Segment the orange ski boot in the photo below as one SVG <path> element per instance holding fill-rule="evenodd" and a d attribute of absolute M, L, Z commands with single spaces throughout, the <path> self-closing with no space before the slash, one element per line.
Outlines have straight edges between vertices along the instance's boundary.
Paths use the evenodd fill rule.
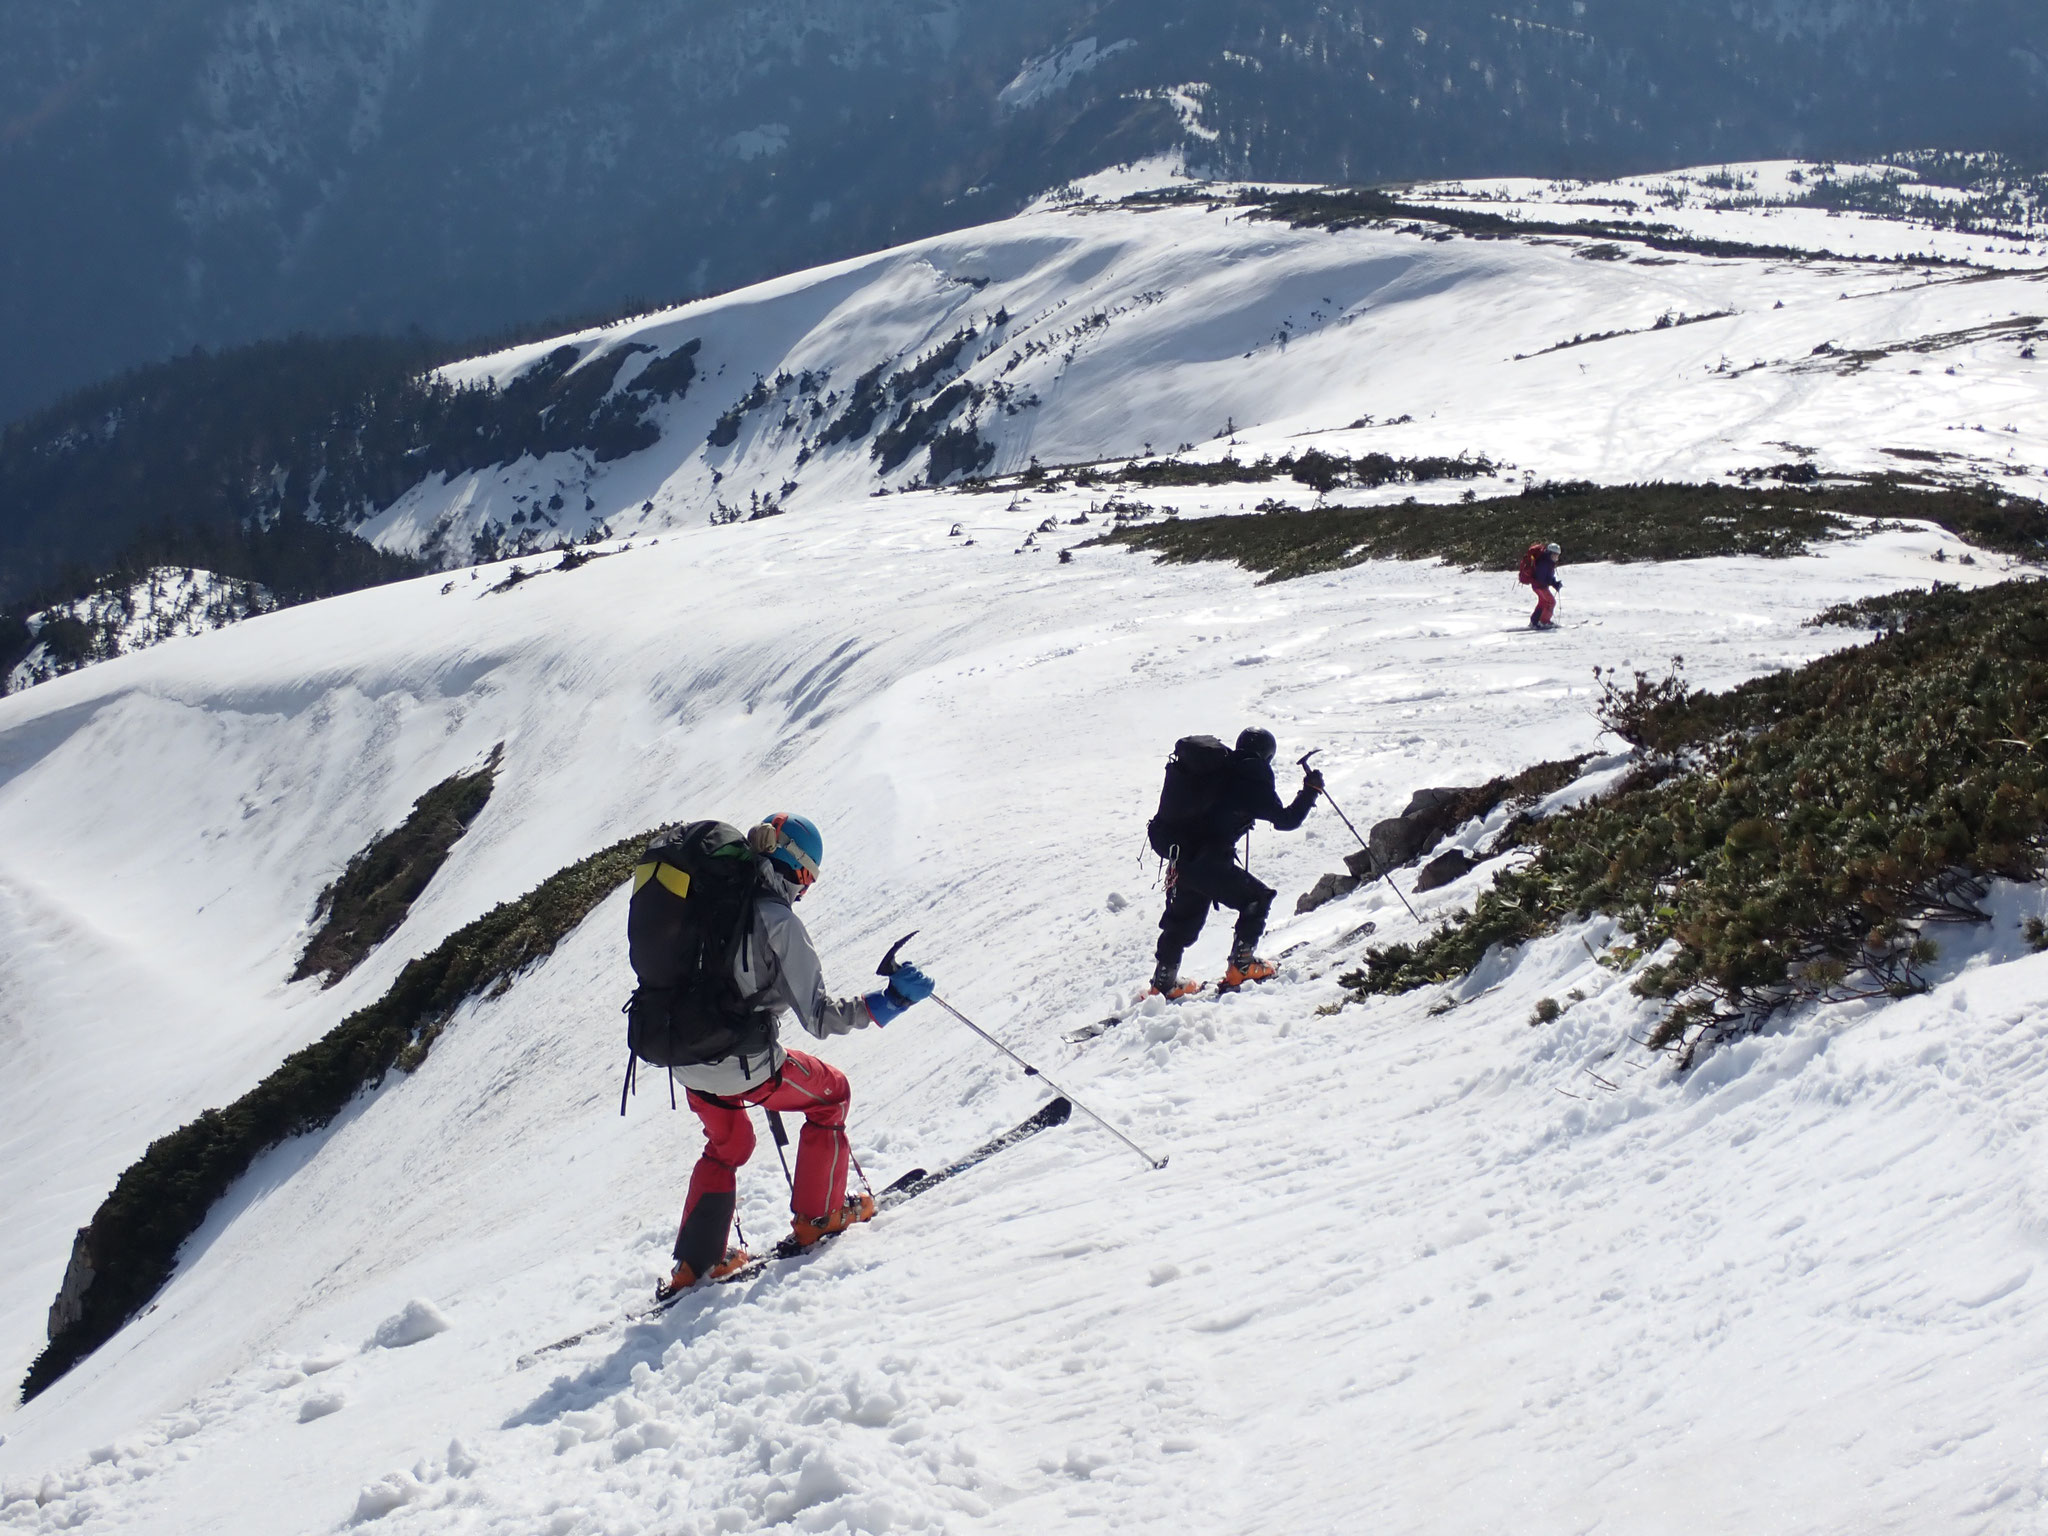
<path fill-rule="evenodd" d="M 1219 991 L 1235 991 L 1248 982 L 1262 982 L 1275 976 L 1277 971 L 1275 966 L 1254 956 L 1233 957 L 1219 985 Z"/>
<path fill-rule="evenodd" d="M 712 1265 L 701 1278 L 687 1262 L 679 1262 L 668 1281 L 657 1287 L 656 1301 L 664 1301 L 696 1284 L 699 1278 L 719 1280 L 731 1274 L 750 1261 L 751 1256 L 744 1248 L 729 1246 L 721 1259 Z"/>
<path fill-rule="evenodd" d="M 815 1220 L 798 1215 L 794 1216 L 791 1237 L 798 1248 L 808 1248 L 823 1238 L 837 1233 L 852 1225 L 871 1220 L 876 1213 L 876 1204 L 872 1194 L 848 1194 L 840 1209 Z"/>
<path fill-rule="evenodd" d="M 1156 971 L 1146 996 L 1162 996 L 1170 1002 L 1177 1002 L 1198 992 L 1201 986 L 1199 981 L 1180 979 L 1176 973 L 1162 969 Z"/>

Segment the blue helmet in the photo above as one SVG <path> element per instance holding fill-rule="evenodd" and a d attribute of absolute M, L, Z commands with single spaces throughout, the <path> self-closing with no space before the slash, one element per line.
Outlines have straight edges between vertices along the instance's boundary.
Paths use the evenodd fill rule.
<path fill-rule="evenodd" d="M 816 879 L 822 862 L 823 848 L 822 837 L 816 825 L 806 817 L 778 811 L 764 818 L 764 825 L 774 830 L 775 842 L 768 854 L 799 887 L 807 887 Z"/>

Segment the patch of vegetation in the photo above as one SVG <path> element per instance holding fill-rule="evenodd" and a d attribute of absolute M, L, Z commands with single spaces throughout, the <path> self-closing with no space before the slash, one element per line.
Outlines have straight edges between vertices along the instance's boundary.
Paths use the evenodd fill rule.
<path fill-rule="evenodd" d="M 1980 904 L 1992 878 L 2039 879 L 2048 838 L 2048 584 L 2025 581 L 1949 595 L 1889 636 L 1717 695 L 1648 683 L 1642 735 L 1663 753 L 1662 763 L 1604 798 L 1536 823 L 1523 836 L 1532 858 L 1419 944 L 1378 947 L 1343 981 L 1360 995 L 1408 990 L 1468 973 L 1492 945 L 1519 945 L 1572 918 L 1610 913 L 1640 952 L 1666 956 L 1640 970 L 1635 991 L 1673 1005 L 1650 1041 L 1690 1062 L 1701 1049 L 1754 1030 L 1789 1002 L 1907 994 L 1921 988 L 1935 950 L 1930 925 L 1986 920 Z"/>
<path fill-rule="evenodd" d="M 410 1074 L 424 1062 L 435 1038 L 462 1005 L 478 996 L 499 997 L 530 967 L 545 959 L 629 874 L 652 832 L 623 840 L 551 876 L 523 897 L 496 907 L 405 967 L 381 1000 L 351 1015 L 321 1040 L 293 1054 L 254 1089 L 224 1109 L 211 1110 L 154 1143 L 125 1172 L 77 1239 L 58 1308 L 53 1308 L 51 1342 L 29 1369 L 21 1390 L 26 1401 L 113 1335 L 152 1299 L 175 1272 L 179 1249 L 260 1155 L 291 1137 L 326 1127 L 360 1092 L 378 1086 L 394 1067 Z"/>
<path fill-rule="evenodd" d="M 877 434 L 870 453 L 884 474 L 897 468 L 921 448 L 934 442 L 956 412 L 963 406 L 971 408 L 981 403 L 985 392 L 971 381 L 963 379 L 952 382 L 928 401 L 906 400 L 889 426 Z M 970 436 L 975 434 L 970 422 L 966 429 Z"/>
<path fill-rule="evenodd" d="M 1390 193 L 1371 188 L 1292 191 L 1277 196 L 1253 188 L 1235 199 L 1254 218 L 1288 222 L 1293 228 L 1321 228 L 1335 231 L 1372 225 L 1402 227 L 1419 234 L 1448 230 L 1483 239 L 1559 236 L 1628 243 L 1660 251 L 1718 257 L 1807 262 L 1816 260 L 1883 263 L 1896 258 L 1840 255 L 1826 251 L 1710 239 L 1686 234 L 1675 226 L 1638 224 L 1614 220 L 1588 219 L 1567 223 L 1510 217 L 1464 206 L 1439 207 L 1405 202 Z M 1140 194 L 1130 202 L 1195 201 L 1194 193 L 1176 189 L 1162 193 Z M 1935 264 L 1928 257 L 1914 257 L 1915 265 Z M 1619 249 L 1603 259 L 1619 259 Z"/>
<path fill-rule="evenodd" d="M 1092 541 L 1151 551 L 1167 562 L 1232 561 L 1273 581 L 1344 568 L 1372 559 L 1440 559 L 1470 570 L 1513 570 L 1529 543 L 1556 540 L 1570 562 L 1660 562 L 1730 555 L 1788 557 L 1853 530 L 1842 516 L 1927 519 L 1986 547 L 2037 557 L 2048 547 L 2048 506 L 1985 488 L 1918 488 L 1885 478 L 1858 484 L 1772 487 L 1666 484 L 1602 487 L 1583 482 L 1531 486 L 1517 495 L 1457 504 L 1263 509 L 1259 514 L 1188 518 L 1115 529 Z"/>
<path fill-rule="evenodd" d="M 1570 561 L 1627 563 L 1737 554 L 1787 556 L 1804 552 L 1815 541 L 1844 534 L 1848 525 L 1798 495 L 1711 486 L 1653 485 L 1602 488 L 1578 483 L 1532 487 L 1517 495 L 1452 505 L 1283 509 L 1249 515 L 1188 518 L 1111 530 L 1095 541 L 1151 551 L 1172 564 L 1228 559 L 1273 581 L 1349 567 L 1370 559 L 1441 559 L 1470 570 L 1513 570 L 1530 543 L 1557 540 Z"/>
<path fill-rule="evenodd" d="M 504 747 L 500 742 L 481 769 L 449 777 L 420 796 L 399 828 L 382 834 L 350 859 L 341 876 L 320 893 L 314 914 L 325 919 L 309 941 L 290 979 L 295 981 L 322 974 L 324 987 L 334 985 L 396 929 L 491 797 Z"/>
<path fill-rule="evenodd" d="M 981 436 L 975 424 L 971 421 L 939 431 L 932 439 L 927 461 L 926 480 L 933 486 L 941 485 L 954 478 L 975 474 L 988 465 L 995 455 L 996 445 Z"/>
<path fill-rule="evenodd" d="M 1351 457 L 1310 449 L 1298 455 L 1289 452 L 1276 460 L 1268 454 L 1248 463 L 1229 455 L 1217 461 L 1197 462 L 1169 458 L 1131 464 L 1104 474 L 1084 465 L 1071 471 L 1075 486 L 1128 485 L 1147 488 L 1267 483 L 1277 479 L 1290 479 L 1321 494 L 1343 487 L 1374 489 L 1390 484 L 1485 478 L 1498 472 L 1498 466 L 1484 457 L 1421 456 L 1405 460 L 1377 452 Z"/>
<path fill-rule="evenodd" d="M 1917 621 L 1938 618 L 1953 620 L 1969 610 L 1969 595 L 1961 592 L 1956 584 L 1935 582 L 1929 590 L 1907 589 L 1835 605 L 1808 621 L 1810 627 L 1833 626 L 1872 630 L 1881 633 L 1900 630 Z"/>
<path fill-rule="evenodd" d="M 1912 220 L 1961 233 L 2025 236 L 2037 225 L 2048 202 L 2048 178 L 2039 168 L 1999 154 L 1925 151 L 1884 157 L 1897 174 L 1840 176 L 1833 165 L 1822 165 L 1811 174 L 1798 175 L 1804 191 L 1789 201 L 1794 205 Z"/>

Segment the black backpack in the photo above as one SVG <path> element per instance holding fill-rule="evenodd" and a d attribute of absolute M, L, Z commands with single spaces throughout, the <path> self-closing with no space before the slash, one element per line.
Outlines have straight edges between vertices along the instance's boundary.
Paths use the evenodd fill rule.
<path fill-rule="evenodd" d="M 1201 840 L 1206 816 L 1215 808 L 1228 781 L 1227 771 L 1233 756 L 1232 750 L 1212 735 L 1196 735 L 1179 739 L 1167 764 L 1158 807 L 1147 828 L 1151 848 L 1162 858 L 1173 858 L 1177 851 L 1186 851 Z"/>
<path fill-rule="evenodd" d="M 750 932 L 754 900 L 761 892 L 754 856 L 741 832 L 726 823 L 700 820 L 668 831 L 649 845 L 636 869 L 628 917 L 629 954 L 639 984 L 625 1008 L 631 1056 L 657 1067 L 672 1068 L 769 1054 L 775 1042 L 774 1016 L 761 995 L 743 996 L 733 975 L 740 946 Z"/>

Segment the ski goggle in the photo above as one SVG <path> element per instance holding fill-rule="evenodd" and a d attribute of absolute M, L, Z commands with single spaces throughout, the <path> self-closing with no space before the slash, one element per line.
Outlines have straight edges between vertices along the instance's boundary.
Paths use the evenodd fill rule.
<path fill-rule="evenodd" d="M 769 818 L 768 823 L 777 833 L 777 845 L 773 857 L 787 867 L 792 861 L 796 867 L 789 872 L 799 889 L 808 889 L 818 877 L 819 867 L 816 861 L 798 844 L 787 836 L 784 830 L 787 819 L 786 813 L 779 813 Z"/>

